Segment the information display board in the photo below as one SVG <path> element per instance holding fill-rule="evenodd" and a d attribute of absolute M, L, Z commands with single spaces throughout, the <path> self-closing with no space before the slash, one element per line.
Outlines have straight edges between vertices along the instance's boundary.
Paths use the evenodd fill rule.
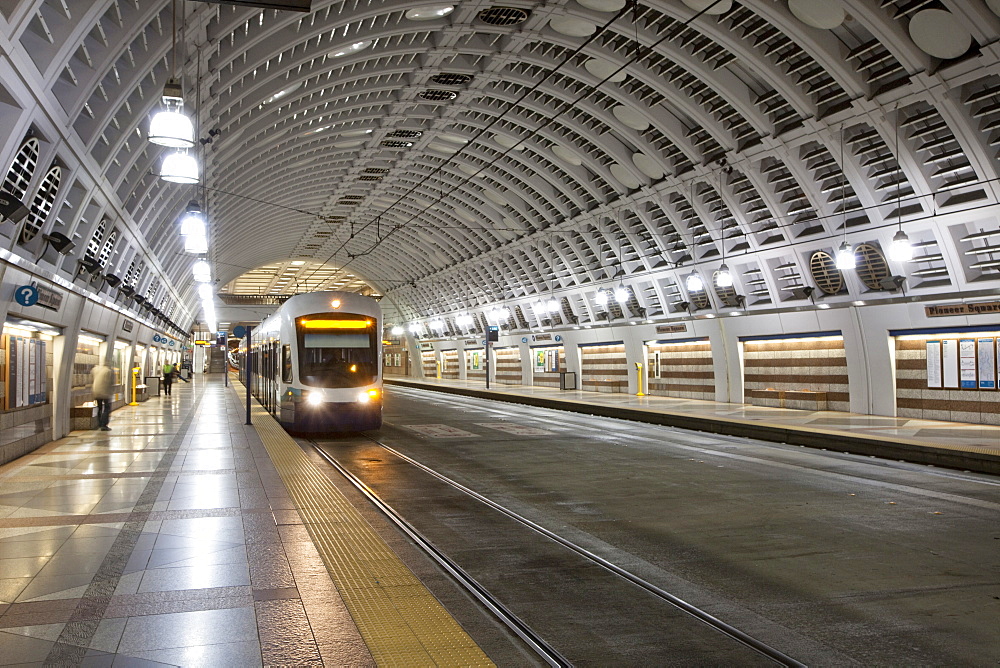
<path fill-rule="evenodd" d="M 928 388 L 942 388 L 941 360 L 942 362 L 941 341 L 926 341 L 926 370 L 927 384 Z"/>
<path fill-rule="evenodd" d="M 978 389 L 996 389 L 997 385 L 996 350 L 996 343 L 994 338 L 981 338 L 977 340 L 978 356 Z"/>
<path fill-rule="evenodd" d="M 19 336 L 6 336 L 5 346 L 6 388 L 4 408 L 8 410 L 47 402 L 46 359 L 46 341 Z"/>
<path fill-rule="evenodd" d="M 959 364 L 960 386 L 963 389 L 975 389 L 977 386 L 977 366 L 976 343 L 974 339 L 961 339 L 959 342 Z"/>
<path fill-rule="evenodd" d="M 959 358 L 958 341 L 954 340 L 944 340 L 942 343 L 942 366 L 943 388 L 959 388 Z"/>

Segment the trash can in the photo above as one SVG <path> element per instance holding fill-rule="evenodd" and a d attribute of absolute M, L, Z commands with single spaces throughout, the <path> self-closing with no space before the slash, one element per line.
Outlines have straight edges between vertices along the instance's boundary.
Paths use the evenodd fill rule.
<path fill-rule="evenodd" d="M 156 376 L 152 376 L 150 377 L 145 377 L 144 380 L 147 387 L 147 396 L 160 396 L 160 377 Z"/>
<path fill-rule="evenodd" d="M 576 372 L 559 372 L 560 380 L 560 390 L 576 390 Z"/>

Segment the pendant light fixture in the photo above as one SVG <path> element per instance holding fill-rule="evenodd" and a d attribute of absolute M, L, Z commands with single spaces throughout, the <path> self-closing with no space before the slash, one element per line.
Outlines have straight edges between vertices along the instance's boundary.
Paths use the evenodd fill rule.
<path fill-rule="evenodd" d="M 685 277 L 685 283 L 686 287 L 689 292 L 699 292 L 703 290 L 704 286 L 704 282 L 700 275 L 695 270 Z"/>
<path fill-rule="evenodd" d="M 176 23 L 176 0 L 172 4 L 172 30 L 171 75 L 165 83 L 161 99 L 164 107 L 152 117 L 147 138 L 151 143 L 174 148 L 189 148 L 194 146 L 194 127 L 190 118 L 183 113 L 184 103 L 182 82 L 176 75 L 177 28 Z"/>
<path fill-rule="evenodd" d="M 720 225 L 720 234 L 721 256 L 722 262 L 715 276 L 715 283 L 717 287 L 724 288 L 732 287 L 734 282 L 732 274 L 728 266 L 725 261 L 725 225 Z M 722 185 L 723 177 L 722 172 L 719 172 L 718 193 L 720 200 L 722 196 Z"/>
<path fill-rule="evenodd" d="M 898 176 L 897 183 L 897 220 L 899 228 L 892 240 L 889 250 L 890 259 L 900 262 L 907 262 L 913 259 L 913 247 L 907 236 L 902 229 L 901 185 L 902 181 L 902 172 L 899 148 L 899 113 L 897 104 L 895 124 L 895 150 Z"/>
<path fill-rule="evenodd" d="M 189 204 L 184 215 L 181 220 L 180 229 L 181 236 L 206 236 L 205 225 L 205 217 L 203 212 L 197 202 L 192 201 Z"/>
<path fill-rule="evenodd" d="M 169 78 L 165 84 L 162 96 L 163 108 L 152 117 L 147 138 L 152 143 L 167 147 L 180 148 L 189 148 L 194 146 L 194 129 L 192 120 L 183 111 L 184 103 L 182 95 L 182 88 L 180 80 L 175 78 Z"/>
<path fill-rule="evenodd" d="M 193 254 L 206 254 L 208 251 L 207 237 L 203 235 L 201 236 L 191 235 L 184 238 L 184 248 L 185 252 Z"/>
<path fill-rule="evenodd" d="M 854 250 L 847 240 L 847 222 L 846 199 L 847 178 L 846 175 L 844 157 L 845 150 L 844 145 L 844 129 L 842 125 L 840 135 L 840 168 L 843 176 L 842 187 L 841 206 L 843 217 L 844 240 L 837 252 L 835 258 L 835 265 L 838 270 L 856 269 L 856 259 Z"/>
<path fill-rule="evenodd" d="M 162 162 L 159 177 L 166 181 L 183 184 L 196 184 L 199 180 L 199 168 L 196 159 L 184 149 L 180 149 L 165 156 Z"/>

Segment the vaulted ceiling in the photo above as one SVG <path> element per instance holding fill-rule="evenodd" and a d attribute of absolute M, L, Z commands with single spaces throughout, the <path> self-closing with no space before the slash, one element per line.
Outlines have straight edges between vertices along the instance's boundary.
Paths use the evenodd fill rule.
<path fill-rule="evenodd" d="M 330 284 L 349 275 L 355 289 L 380 294 L 397 320 L 445 316 L 555 297 L 570 320 L 598 320 L 595 292 L 624 283 L 632 292 L 632 313 L 668 314 L 671 301 L 692 300 L 683 277 L 697 270 L 708 284 L 723 261 L 733 269 L 743 308 L 764 310 L 807 299 L 801 288 L 833 280 L 830 299 L 855 300 L 893 294 L 887 276 L 912 295 L 969 293 L 1000 287 L 997 156 L 1000 139 L 1000 3 L 995 0 L 725 0 L 559 0 L 552 2 L 313 1 L 311 13 L 255 9 L 227 4 L 162 0 L 10 0 L 0 3 L 0 158 L 11 165 L 29 134 L 40 139 L 37 173 L 25 188 L 26 204 L 39 192 L 49 164 L 63 169 L 50 214 L 33 218 L 38 234 L 58 232 L 102 250 L 111 231 L 119 231 L 105 258 L 106 271 L 144 285 L 156 279 L 156 299 L 179 307 L 173 318 L 186 327 L 198 312 L 177 219 L 191 199 L 208 208 L 211 263 L 220 288 L 250 271 L 273 292 L 293 261 L 304 286 L 314 266 Z M 203 183 L 186 187 L 157 178 L 164 150 L 144 138 L 171 71 L 182 77 L 186 107 L 196 118 Z M 4 224 L 9 248 L 72 275 L 76 265 Z M 858 274 L 838 275 L 827 259 L 845 239 L 863 246 Z M 900 227 L 915 244 L 915 260 L 897 264 L 882 257 Z M 527 307 L 516 318 L 535 318 Z"/>

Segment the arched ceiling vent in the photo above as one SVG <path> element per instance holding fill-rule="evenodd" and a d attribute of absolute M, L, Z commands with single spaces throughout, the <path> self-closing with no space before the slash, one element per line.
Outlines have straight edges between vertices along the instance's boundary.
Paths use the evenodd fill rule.
<path fill-rule="evenodd" d="M 471 75 L 455 73 L 443 73 L 432 76 L 430 80 L 434 83 L 447 86 L 456 86 L 468 84 L 473 78 Z"/>
<path fill-rule="evenodd" d="M 386 137 L 393 138 L 418 138 L 422 136 L 423 132 L 419 130 L 408 130 L 403 129 L 399 130 L 395 130 L 387 133 Z"/>
<path fill-rule="evenodd" d="M 872 290 L 883 290 L 882 281 L 892 275 L 885 257 L 880 248 L 871 244 L 859 244 L 855 249 L 855 255 L 857 262 L 856 272 L 859 278 L 865 286 Z"/>
<path fill-rule="evenodd" d="M 458 97 L 458 93 L 453 91 L 436 89 L 429 89 L 419 93 L 419 97 L 425 100 L 434 101 L 444 101 L 453 100 Z"/>
<path fill-rule="evenodd" d="M 516 25 L 525 21 L 529 17 L 529 12 L 518 8 L 506 7 L 493 7 L 479 12 L 479 19 L 488 24 L 496 26 L 509 26 Z"/>
<path fill-rule="evenodd" d="M 824 251 L 816 251 L 810 257 L 809 264 L 810 270 L 814 283 L 825 295 L 836 295 L 844 289 L 844 280 L 842 272 L 837 269 L 834 258 L 828 253 Z"/>

